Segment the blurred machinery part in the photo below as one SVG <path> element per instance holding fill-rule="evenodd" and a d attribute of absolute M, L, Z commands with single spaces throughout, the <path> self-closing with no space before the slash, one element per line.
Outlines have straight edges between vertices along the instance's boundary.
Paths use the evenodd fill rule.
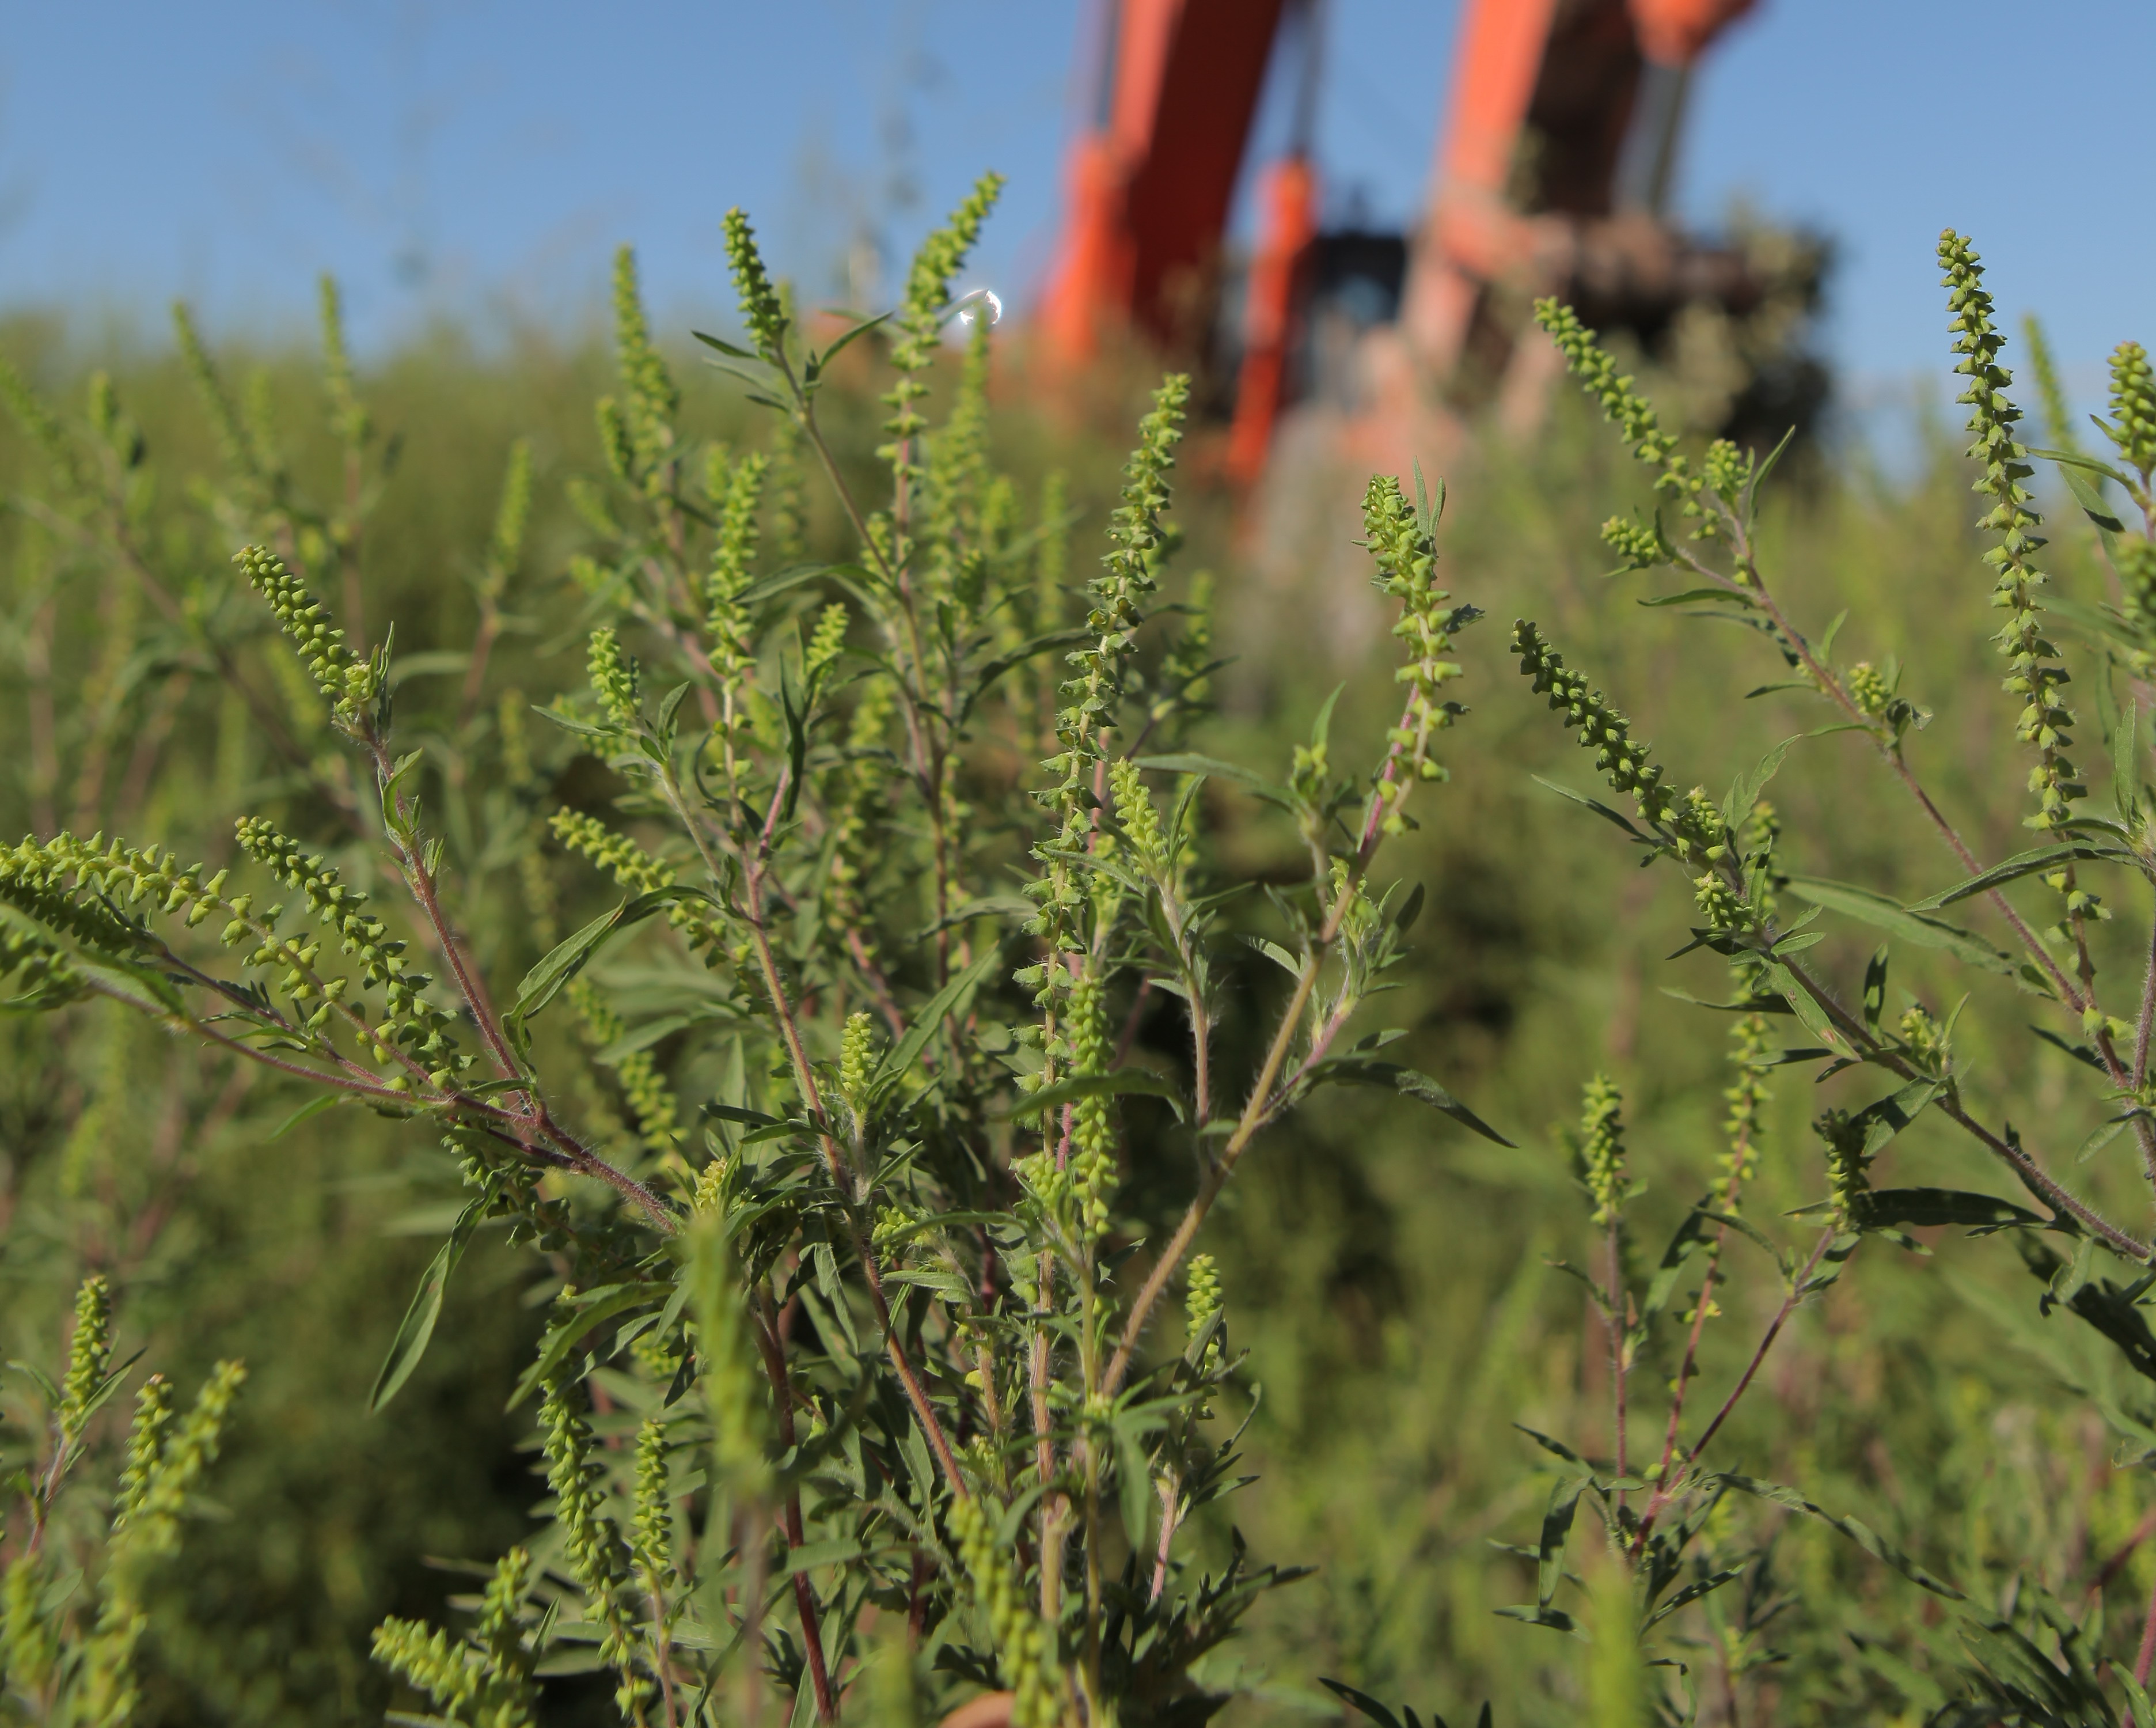
<path fill-rule="evenodd" d="M 1262 471 L 1283 409 L 1294 399 L 1331 399 L 1359 454 L 1379 460 L 1428 444 L 1460 410 L 1487 408 L 1514 426 L 1532 421 L 1546 397 L 1555 355 L 1527 323 L 1534 296 L 1559 294 L 1599 329 L 1629 331 L 1683 379 L 1689 420 L 1721 431 L 1751 419 L 1802 418 L 1823 393 L 1824 375 L 1790 348 L 1819 291 L 1825 249 L 1761 225 L 1708 244 L 1679 232 L 1666 211 L 1687 90 L 1700 55 L 1754 0 L 1466 0 L 1426 213 L 1413 235 L 1319 227 L 1320 186 L 1312 146 L 1324 0 L 1097 0 L 1100 78 L 1096 111 L 1071 153 L 1066 224 L 1040 322 L 1050 360 L 1081 367 L 1110 330 L 1132 329 L 1186 357 L 1207 351 L 1227 283 L 1222 238 L 1270 61 L 1282 48 L 1297 55 L 1288 143 L 1258 172 L 1258 233 L 1241 276 L 1240 306 L 1229 322 L 1228 471 L 1247 481 Z"/>

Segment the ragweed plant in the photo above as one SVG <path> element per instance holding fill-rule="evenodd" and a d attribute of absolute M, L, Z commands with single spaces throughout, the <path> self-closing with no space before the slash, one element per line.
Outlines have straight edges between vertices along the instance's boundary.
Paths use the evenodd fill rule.
<path fill-rule="evenodd" d="M 2138 711 L 2155 641 L 2146 607 L 2156 395 L 2143 351 L 2127 343 L 2114 356 L 2109 416 L 2097 419 L 2113 457 L 2027 449 L 1979 260 L 1968 239 L 1949 232 L 1939 244 L 2003 679 L 2028 773 L 2020 815 L 2037 844 L 1987 864 L 1927 782 L 1918 736 L 1929 715 L 1902 687 L 1913 669 L 1836 657 L 1845 615 L 1815 633 L 1800 627 L 1770 583 L 1758 527 L 1760 491 L 1775 462 L 1722 443 L 1688 454 L 1569 308 L 1545 301 L 1537 314 L 1569 366 L 1652 476 L 1653 505 L 1603 531 L 1628 571 L 1673 570 L 1686 587 L 1656 601 L 1749 627 L 1777 652 L 1789 676 L 1753 693 L 1796 692 L 1826 706 L 1826 722 L 1782 743 L 1717 798 L 1671 777 L 1621 712 L 1527 620 L 1516 623 L 1512 652 L 1629 810 L 1573 792 L 1653 862 L 1685 872 L 1696 911 L 1689 946 L 1725 959 L 1736 1034 L 1720 1179 L 1684 1216 L 1658 1262 L 1635 1254 L 1619 1097 L 1605 1080 L 1590 1085 L 1576 1147 L 1599 1264 L 1585 1278 L 1607 1335 L 1611 1430 L 1600 1454 L 1540 1435 L 1558 1469 L 1534 1561 L 1537 1600 L 1507 1613 L 1573 1631 L 1564 1557 L 1577 1507 L 1591 1504 L 1630 1581 L 1621 1620 L 1668 1674 L 1659 1705 L 1671 1720 L 1705 1714 L 1698 1664 L 1720 1668 L 1735 1712 L 1741 1676 L 1770 1659 L 1761 1631 L 1774 1613 L 1769 1525 L 1786 1512 L 1821 1519 L 1953 1607 L 1912 1627 L 1899 1693 L 1943 1722 L 2147 1723 L 2156 1613 L 2135 1606 L 2124 1636 L 2107 1630 L 2102 1574 L 2092 1595 L 2068 1602 L 2030 1575 L 1995 1603 L 1977 1602 L 1922 1564 L 1922 1531 L 1905 1549 L 1788 1487 L 1743 1474 L 1722 1435 L 1795 1313 L 1842 1277 L 1869 1238 L 1919 1247 L 1912 1231 L 1954 1226 L 2007 1237 L 2044 1286 L 2042 1312 L 2065 1309 L 2123 1353 L 2131 1374 L 2097 1400 L 2126 1461 L 2156 1459 L 2156 1356 L 2143 1310 L 2156 1283 L 2149 1234 L 2107 1216 L 2072 1169 L 2114 1146 L 2133 1148 L 2145 1179 L 2156 1182 L 2156 1082 L 2149 1073 L 2156 972 L 2107 987 L 2102 926 L 2133 896 L 2089 879 L 2156 881 Z M 1905 795 L 1911 822 L 1944 844 L 1962 876 L 1922 898 L 1804 872 L 1828 836 L 1788 833 L 1760 795 L 1793 747 L 1828 733 L 1857 738 Z M 1941 957 L 2034 999 L 2039 1038 L 2072 1057 L 2108 1120 L 2077 1148 L 2004 1120 L 1987 1066 L 1955 1037 L 1959 1010 L 1888 1006 L 1890 964 L 1911 949 Z M 1844 1080 L 1815 1113 L 1816 1202 L 1793 1214 L 1796 1240 L 1752 1207 L 1769 1070 L 1807 1066 Z M 2056 594 L 2030 479 L 2048 458 L 2095 528 L 2117 586 L 2108 605 L 2085 605 Z M 1701 1344 L 1749 1245 L 1766 1251 L 1781 1287 L 1748 1355 L 1704 1407 Z M 1933 1116 L 2023 1191 L 2015 1200 L 1973 1189 L 1889 1185 L 1881 1175 L 1900 1135 Z M 1821 918 L 1847 919 L 1885 938 L 1861 971 L 1840 979 L 1812 951 L 1830 934 Z M 2072 690 L 2109 731 L 2110 808 L 2091 798 Z M 1963 902 L 1990 915 L 1991 934 L 1944 916 Z M 1651 1360 L 1673 1370 L 1657 1386 L 1639 1371 Z M 2089 643 L 2069 677 L 2069 633 Z"/>
<path fill-rule="evenodd" d="M 25 352 L 23 371 L 0 364 L 0 399 L 14 425 L 6 468 L 0 639 L 8 750 L 9 836 L 157 833 L 201 863 L 198 880 L 246 876 L 260 908 L 286 899 L 243 848 L 234 817 L 263 818 L 258 846 L 300 845 L 386 913 L 392 941 L 418 935 L 409 897 L 385 899 L 354 771 L 326 697 L 267 605 L 229 562 L 236 546 L 259 544 L 307 594 L 331 597 L 336 629 L 392 666 L 404 736 L 425 742 L 428 805 L 459 877 L 459 939 L 515 975 L 551 944 L 511 885 L 545 886 L 542 787 L 529 753 L 530 704 L 513 692 L 546 605 L 530 541 L 535 467 L 505 436 L 456 435 L 477 457 L 468 490 L 448 465 L 400 462 L 393 367 L 361 378 L 346 352 L 334 291 L 326 291 L 320 347 L 244 366 L 202 342 L 182 312 L 176 353 L 48 391 L 55 353 Z M 2 996 L 77 1005 L 0 1025 L 8 1085 L 5 1195 L 16 1330 L 41 1335 L 85 1267 L 96 1268 L 145 1328 L 202 1351 L 188 1378 L 223 1353 L 253 1362 L 259 1409 L 278 1411 L 304 1377 L 373 1374 L 305 1340 L 316 1304 L 337 1340 L 396 1325 L 403 1290 L 383 1320 L 367 1319 L 368 1293 L 408 1279 L 398 1248 L 335 1218 L 341 1205 L 205 1249 L 201 1227 L 229 1194 L 246 1210 L 308 1186 L 314 1159 L 333 1160 L 336 1181 L 373 1182 L 386 1127 L 341 1113 L 300 1122 L 280 1072 L 208 1041 L 172 1039 L 154 1018 L 54 979 L 28 926 L 0 909 L 0 948 L 12 964 Z M 324 1600 L 253 1568 L 259 1520 L 301 1506 L 300 1523 L 325 1517 L 347 1490 L 367 1497 L 367 1527 L 384 1551 L 412 1552 L 431 1504 L 472 1504 L 487 1446 L 449 1450 L 420 1439 L 408 1413 L 403 1445 L 355 1440 L 403 1480 L 392 1490 L 329 1462 L 304 1428 L 293 1443 L 247 1449 L 219 1490 L 231 1518 L 189 1537 L 197 1571 L 182 1589 L 169 1568 L 153 1575 L 145 1710 L 213 1715 L 287 1710 L 327 1671 L 304 1652 Z M 396 1588 L 366 1561 L 342 1573 L 332 1643 L 356 1652 Z M 199 1299 L 249 1283 L 255 1255 L 295 1255 L 310 1270 L 304 1287 L 264 1304 Z M 214 1631 L 241 1623 L 286 1653 L 269 1674 Z M 424 532 L 426 556 L 410 557 L 413 494 L 444 481 Z M 445 617 L 470 630 L 456 651 L 412 652 Z M 211 951 L 237 913 L 191 933 Z M 405 628 L 399 649 L 383 630 L 393 609 Z M 254 1327 L 274 1311 L 280 1349 Z"/>
<path fill-rule="evenodd" d="M 1431 1079 L 1379 1055 L 1394 1034 L 1357 1029 L 1421 904 L 1372 879 L 1385 841 L 1411 826 L 1455 719 L 1454 638 L 1478 615 L 1436 584 L 1438 506 L 1374 480 L 1363 512 L 1378 587 L 1399 605 L 1401 716 L 1366 768 L 1340 768 L 1327 708 L 1279 783 L 1189 749 L 1214 671 L 1200 592 L 1160 617 L 1178 537 L 1168 516 L 1188 384 L 1169 377 L 1142 421 L 1096 573 L 1070 593 L 1060 490 L 1029 508 L 993 465 L 986 322 L 955 368 L 942 361 L 952 285 L 1000 184 L 988 177 L 922 248 L 895 311 L 813 345 L 737 211 L 725 224 L 744 339 L 701 338 L 777 420 L 768 448 L 733 449 L 692 435 L 624 252 L 614 277 L 619 386 L 597 409 L 607 473 L 571 487 L 588 540 L 572 565 L 587 691 L 542 709 L 585 792 L 547 823 L 562 867 L 520 872 L 529 920 L 561 939 L 518 980 L 491 978 L 459 923 L 459 856 L 429 812 L 471 796 L 454 743 L 403 738 L 390 635 L 368 647 L 324 594 L 305 532 L 255 537 L 234 557 L 344 766 L 307 770 L 366 843 L 332 852 L 264 815 L 242 820 L 218 867 L 102 832 L 36 834 L 0 856 L 10 965 L 28 1006 L 103 996 L 328 1103 L 365 1108 L 439 1138 L 469 1195 L 379 1373 L 375 1407 L 395 1399 L 430 1343 L 458 1258 L 483 1225 L 538 1256 L 547 1323 L 516 1399 L 536 1409 L 548 1523 L 496 1566 L 465 1635 L 392 1619 L 375 1652 L 445 1722 L 531 1720 L 545 1675 L 600 1670 L 625 1722 L 752 1719 L 771 1687 L 797 1720 L 838 1720 L 857 1675 L 929 1710 L 988 1689 L 1020 1725 L 1201 1720 L 1224 1699 L 1202 1662 L 1283 1573 L 1232 1550 L 1219 1571 L 1194 1571 L 1189 1522 L 1238 1484 L 1212 1414 L 1245 1404 L 1217 1270 L 1192 1251 L 1223 1191 L 1264 1132 L 1324 1085 L 1383 1087 L 1496 1136 Z M 1268 885 L 1283 1000 L 1254 1069 L 1220 1072 L 1219 910 L 1238 886 L 1208 874 L 1208 810 L 1247 793 L 1283 814 L 1308 861 L 1302 883 Z M 478 580 L 479 637 L 462 664 L 465 723 L 494 728 L 511 792 L 542 783 L 514 702 L 489 706 L 486 670 L 531 503 L 531 465 L 518 454 Z M 835 359 L 887 325 L 878 496 L 832 451 L 818 409 Z M 1122 1205 L 1136 1110 L 1189 1157 L 1181 1221 L 1153 1240 Z M 855 543 L 841 562 L 801 556 L 806 473 L 819 472 Z M 258 520 L 277 521 L 280 477 L 236 409 L 222 419 Z M 1166 1000 L 1182 1021 L 1180 1057 L 1134 1057 L 1144 1016 Z M 491 860 L 541 845 L 536 814 L 497 825 Z M 363 453 L 368 419 L 354 399 L 339 419 Z M 613 902 L 564 935 L 570 902 Z"/>
<path fill-rule="evenodd" d="M 134 1719 L 140 1700 L 137 1653 L 148 1623 L 144 1587 L 182 1545 L 184 1519 L 196 1511 L 203 1475 L 218 1455 L 224 1424 L 246 1375 L 239 1362 L 221 1362 L 185 1413 L 175 1408 L 171 1382 L 153 1373 L 141 1384 L 113 1492 L 105 1499 L 85 1492 L 86 1474 L 113 1463 L 113 1448 L 95 1443 L 94 1420 L 123 1387 L 134 1359 L 115 1364 L 115 1314 L 109 1282 L 93 1273 L 79 1290 L 63 1378 L 58 1382 L 29 1363 L 9 1365 L 27 1385 L 18 1396 L 29 1408 L 11 1477 L 14 1497 L 0 1576 L 0 1664 L 9 1720 L 117 1728 Z"/>

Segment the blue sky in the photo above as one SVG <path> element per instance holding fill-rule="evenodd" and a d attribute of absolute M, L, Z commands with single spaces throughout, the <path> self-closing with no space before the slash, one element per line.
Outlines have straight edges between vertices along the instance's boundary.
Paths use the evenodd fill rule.
<path fill-rule="evenodd" d="M 866 232 L 901 249 L 987 165 L 1010 174 L 1013 186 L 974 275 L 1021 301 L 1048 255 L 1079 80 L 1073 70 L 1091 0 L 767 0 L 762 4 L 391 0 L 77 6 L 0 2 L 0 304 L 43 303 L 147 327 L 168 298 L 184 294 L 227 330 L 299 324 L 321 269 L 343 279 L 362 340 L 379 344 L 428 317 L 573 319 L 595 305 L 613 244 L 634 240 L 661 316 L 686 321 L 724 306 L 718 217 L 735 202 L 751 208 L 777 259 L 812 291 L 838 292 L 849 244 Z M 1680 194 L 1689 215 L 1711 222 L 1736 198 L 1832 232 L 1842 248 L 1828 345 L 1860 400 L 1937 365 L 1944 344 L 1932 244 L 1948 222 L 1975 234 L 2004 307 L 2041 311 L 2082 395 L 2100 390 L 2102 355 L 2123 335 L 2156 340 L 2156 237 L 2134 177 L 2148 162 L 2138 89 L 2156 58 L 2156 7 L 2132 0 L 1764 0 L 1707 65 L 1687 138 Z M 1455 0 L 1332 0 L 1319 144 L 1331 196 L 1403 222 L 1418 208 L 1449 72 Z"/>

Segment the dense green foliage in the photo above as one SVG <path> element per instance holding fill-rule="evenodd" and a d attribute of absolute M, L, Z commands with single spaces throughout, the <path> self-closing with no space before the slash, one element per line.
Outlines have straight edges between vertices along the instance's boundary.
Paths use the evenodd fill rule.
<path fill-rule="evenodd" d="M 1176 387 L 1156 399 L 1132 460 L 990 402 L 985 333 L 947 353 L 948 281 L 984 203 L 931 244 L 891 325 L 813 354 L 735 225 L 741 341 L 716 344 L 776 415 L 654 343 L 624 262 L 612 363 L 532 350 L 496 366 L 439 346 L 356 378 L 326 308 L 326 359 L 221 370 L 183 327 L 179 357 L 79 380 L 47 346 L 5 450 L 11 706 L 9 990 L 55 1012 L 6 1020 L 11 1445 L 33 1481 L 70 1481 L 43 1617 L 7 1623 L 11 1696 L 40 1719 L 304 1720 L 418 1707 L 465 1721 L 844 1709 L 907 1716 L 1003 1684 L 1036 1723 L 1094 1700 L 1129 1720 L 1336 1710 L 1317 1679 L 1499 1720 L 2118 1720 L 2156 1568 L 2138 1464 L 2152 1435 L 2138 1303 L 2146 1037 L 2136 1019 L 2149 554 L 2118 497 L 2148 489 L 2147 363 L 2121 352 L 2117 470 L 2068 465 L 2076 528 L 2041 549 L 1997 334 L 1966 249 L 1946 255 L 1979 463 L 1945 446 L 1912 486 L 1815 470 L 1760 486 L 1761 453 L 1691 449 L 1554 309 L 1560 342 L 1650 470 L 1646 494 L 1600 431 L 1564 408 L 1534 453 L 1482 452 L 1435 510 L 1350 475 L 1383 605 L 1366 662 L 1312 666 L 1308 621 L 1363 597 L 1250 588 L 1201 502 L 1178 564 L 1219 573 L 1168 588 Z M 112 1281 L 116 1335 L 190 1386 L 237 1356 L 251 1371 L 185 1529 L 183 1571 L 104 1535 L 126 1440 L 85 1411 L 107 1345 L 67 1315 L 85 1269 Z M 1528 769 L 1576 789 L 1607 777 L 1650 871 Z M 137 1704 L 98 1643 L 110 1601 L 143 1603 Z M 1513 615 L 1523 680 L 1434 584 L 1441 549 L 1450 587 Z M 1464 690 L 1476 712 L 1445 753 L 1453 782 L 1399 805 Z M 1630 569 L 1682 564 L 1675 606 L 1604 578 L 1603 536 Z M 1976 864 L 2029 851 L 2041 852 L 1948 915 L 1937 904 Z M 453 1607 L 431 1556 L 485 1581 Z M 1413 889 L 1363 891 L 1373 855 Z M 1381 989 L 1387 1036 L 1348 1017 Z"/>

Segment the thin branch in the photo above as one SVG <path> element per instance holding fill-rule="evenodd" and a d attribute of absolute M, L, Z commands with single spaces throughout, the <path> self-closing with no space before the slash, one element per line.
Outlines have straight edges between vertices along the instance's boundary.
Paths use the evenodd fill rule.
<path fill-rule="evenodd" d="M 763 866 L 759 859 L 744 860 L 742 914 L 798 1088 L 817 1130 L 827 1170 L 846 1206 L 860 1263 L 887 1354 L 955 1497 L 971 1498 L 945 1432 L 896 1330 L 870 1237 L 855 1216 L 856 1185 L 828 1122 L 819 1085 L 770 942 L 762 903 Z M 691 817 L 671 769 L 661 774 L 661 785 L 715 881 L 724 880 L 701 825 Z M 776 794 L 766 824 L 767 837 L 779 807 Z"/>
<path fill-rule="evenodd" d="M 1102 1393 L 1111 1399 L 1122 1386 L 1147 1320 L 1185 1256 L 1245 1149 L 1269 1117 L 1268 1105 L 1315 986 L 1323 949 L 1314 946 L 1306 959 L 1235 1132 L 1207 1171 L 1199 1190 L 1131 1305 L 1122 1336 L 1102 1381 Z"/>
<path fill-rule="evenodd" d="M 1275 1089 L 1316 985 L 1317 973 L 1363 884 L 1369 863 L 1383 841 L 1381 787 L 1396 779 L 1405 747 L 1395 738 L 1373 784 L 1347 879 L 1331 903 L 1324 924 L 1310 946 L 1296 986 L 1235 1129 L 1208 1170 L 1199 1189 L 1132 1304 L 1122 1335 L 1103 1381 L 1104 1395 L 1113 1397 L 1126 1376 L 1144 1326 L 1253 1137 L 1275 1118 L 1328 1048 L 1354 1004 L 1343 999 L 1286 1088 Z M 1322 863 L 1316 875 L 1322 895 L 1327 877 Z"/>
<path fill-rule="evenodd" d="M 788 1451 L 795 1444 L 793 1398 L 783 1345 L 778 1334 L 768 1286 L 759 1291 L 760 1308 L 755 1316 L 757 1337 L 772 1385 L 780 1445 Z M 837 1720 L 837 1700 L 828 1668 L 814 1591 L 803 1568 L 793 1573 L 793 1591 L 819 1720 L 829 1724 Z M 799 1551 L 804 1545 L 804 1532 L 798 1487 L 788 1489 L 784 1508 L 785 1533 L 790 1551 Z"/>
<path fill-rule="evenodd" d="M 1783 1302 L 1766 1329 L 1758 1345 L 1732 1390 L 1684 1458 L 1685 1473 L 1688 1473 L 1718 1432 L 1749 1387 L 1796 1305 L 1809 1291 L 1810 1278 L 1838 1232 L 1830 1227 L 1824 1231 L 1805 1263 L 1790 1283 Z M 1633 1545 L 1634 1555 L 1642 1554 L 1656 1517 L 1676 1498 L 1676 1487 L 1666 1469 L 1663 1480 L 1657 1484 L 1644 1511 Z"/>

